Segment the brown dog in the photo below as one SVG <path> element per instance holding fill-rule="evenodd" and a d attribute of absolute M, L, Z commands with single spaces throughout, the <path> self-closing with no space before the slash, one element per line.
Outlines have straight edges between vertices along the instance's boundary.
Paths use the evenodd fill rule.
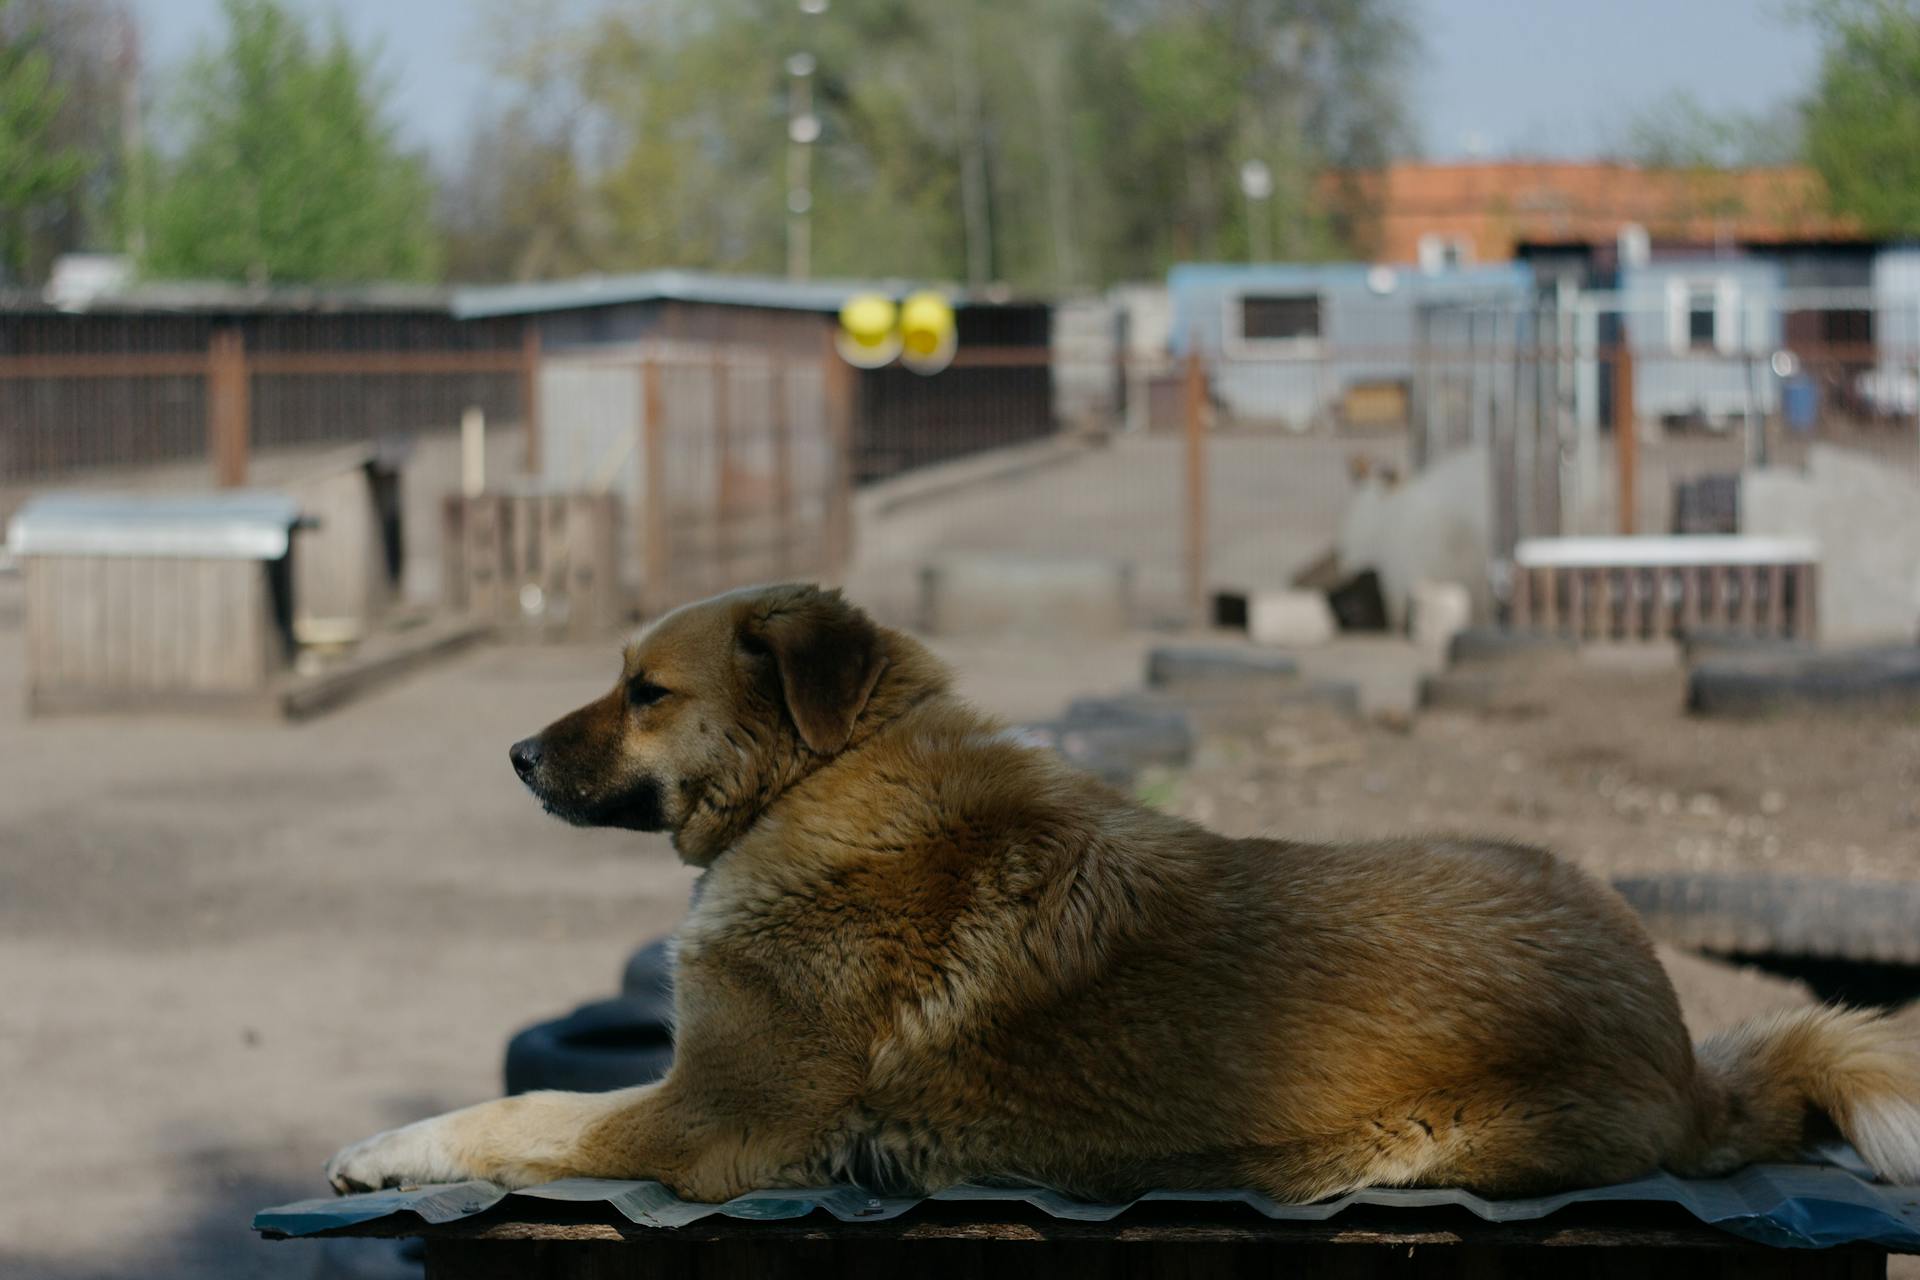
<path fill-rule="evenodd" d="M 1920 1043 L 1885 1018 L 1831 1008 L 1783 1014 L 1690 1047 L 1671 987 L 1634 916 L 1611 892 L 1541 850 L 1446 838 L 1335 846 L 1229 839 L 1141 807 L 1001 732 L 950 693 L 948 672 L 917 641 L 877 626 L 834 593 L 792 585 L 729 594 L 667 615 L 628 647 L 619 685 L 512 750 L 514 767 L 548 809 L 573 823 L 670 831 L 683 859 L 707 870 L 678 940 L 676 1062 L 660 1084 L 605 1094 L 538 1093 L 484 1104 L 374 1137 L 336 1155 L 327 1172 L 340 1191 L 481 1177 L 514 1187 L 570 1176 L 659 1179 L 690 1200 L 721 1201 L 746 1190 L 856 1180 L 876 1189 L 923 1190 L 990 1176 L 1117 1198 L 1155 1187 L 1251 1187 L 1280 1200 L 1309 1200 L 1369 1184 L 1459 1185 L 1502 1196 L 1626 1179 L 1662 1166 L 1685 1175 L 1720 1175 L 1752 1160 L 1794 1158 L 1824 1114 L 1885 1177 L 1920 1182 Z"/>

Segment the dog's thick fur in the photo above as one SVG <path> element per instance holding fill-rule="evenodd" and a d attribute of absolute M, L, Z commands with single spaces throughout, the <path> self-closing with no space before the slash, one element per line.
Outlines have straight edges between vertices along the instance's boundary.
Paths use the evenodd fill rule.
<path fill-rule="evenodd" d="M 1017 744 L 951 694 L 945 668 L 913 639 L 878 627 L 836 594 L 796 585 L 734 593 L 668 615 L 630 645 L 619 685 L 516 749 L 516 766 L 549 809 L 572 822 L 665 829 L 704 877 L 678 941 L 676 1062 L 662 1083 L 605 1095 L 535 1094 L 491 1102 L 377 1136 L 341 1152 L 327 1171 L 339 1190 L 477 1178 L 518 1186 L 571 1176 L 660 1179 L 685 1198 L 719 1202 L 746 1190 L 855 1180 L 877 1189 L 925 1190 L 972 1178 L 1017 1179 L 1092 1197 L 1124 1197 L 1155 1187 L 1250 1187 L 1281 1200 L 1308 1200 L 1370 1184 L 1455 1185 L 1503 1196 L 1626 1179 L 1655 1169 L 1716 1176 L 1753 1160 L 1794 1158 L 1826 1117 L 1889 1179 L 1920 1182 L 1920 1038 L 1879 1016 L 1828 1008 L 1785 1013 L 1691 1047 L 1669 982 L 1632 912 L 1606 888 L 1540 850 L 1500 842 L 1434 838 L 1339 846 L 1225 838 L 1137 805 L 1038 750 Z"/>

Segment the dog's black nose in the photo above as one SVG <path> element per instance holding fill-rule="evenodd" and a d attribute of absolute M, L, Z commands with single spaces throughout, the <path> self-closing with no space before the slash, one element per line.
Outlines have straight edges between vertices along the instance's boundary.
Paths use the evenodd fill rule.
<path fill-rule="evenodd" d="M 513 744 L 509 752 L 510 761 L 518 776 L 523 780 L 529 780 L 539 763 L 542 755 L 542 745 L 537 737 L 520 740 Z"/>

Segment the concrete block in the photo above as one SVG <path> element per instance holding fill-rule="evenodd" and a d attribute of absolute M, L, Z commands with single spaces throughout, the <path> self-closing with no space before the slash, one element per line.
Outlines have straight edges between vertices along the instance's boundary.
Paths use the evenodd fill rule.
<path fill-rule="evenodd" d="M 1333 639 L 1337 630 L 1336 619 L 1325 597 L 1319 593 L 1299 591 L 1260 591 L 1249 596 L 1248 628 L 1251 638 L 1258 644 L 1287 647 L 1322 646 Z"/>
<path fill-rule="evenodd" d="M 1741 533 L 1809 537 L 1821 548 L 1816 604 L 1821 645 L 1840 646 L 1912 641 L 1920 629 L 1920 488 L 1908 470 L 1844 448 L 1815 444 L 1809 449 L 1805 473 L 1783 468 L 1749 470 L 1742 478 Z"/>
<path fill-rule="evenodd" d="M 922 568 L 919 625 L 924 632 L 935 636 L 986 635 L 1038 635 L 1112 633 L 1127 630 L 1134 621 L 1132 566 L 1125 562 L 1095 558 L 1053 558 L 982 554 L 946 556 Z"/>
<path fill-rule="evenodd" d="M 1145 683 L 1154 688 L 1174 688 L 1288 681 L 1298 675 L 1298 663 L 1286 655 L 1242 648 L 1215 648 L 1180 646 L 1160 646 L 1149 652 Z"/>

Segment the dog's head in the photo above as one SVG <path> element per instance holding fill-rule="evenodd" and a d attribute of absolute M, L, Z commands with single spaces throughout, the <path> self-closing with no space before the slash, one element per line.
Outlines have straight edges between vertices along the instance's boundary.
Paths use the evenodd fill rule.
<path fill-rule="evenodd" d="M 550 812 L 576 825 L 672 832 L 683 858 L 700 866 L 710 861 L 786 788 L 944 677 L 928 654 L 902 636 L 883 630 L 837 593 L 802 584 L 737 591 L 684 607 L 660 619 L 625 647 L 620 677 L 612 691 L 510 748 L 514 770 Z M 886 697 L 875 694 L 885 677 Z"/>

